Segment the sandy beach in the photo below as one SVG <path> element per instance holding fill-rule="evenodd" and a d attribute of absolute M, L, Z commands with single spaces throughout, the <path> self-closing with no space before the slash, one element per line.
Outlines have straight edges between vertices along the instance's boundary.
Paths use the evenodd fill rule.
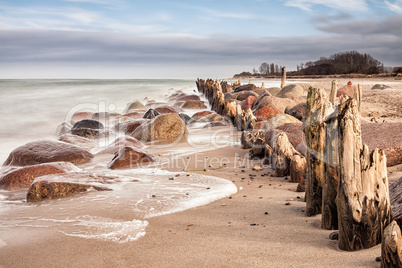
<path fill-rule="evenodd" d="M 239 188 L 237 193 L 204 206 L 198 207 L 181 212 L 147 219 L 149 224 L 146 228 L 146 235 L 136 241 L 121 244 L 66 236 L 59 232 L 48 232 L 44 230 L 27 230 L 24 238 L 18 237 L 6 246 L 0 245 L 0 267 L 200 267 L 378 267 L 382 265 L 374 260 L 381 255 L 381 245 L 355 252 L 346 252 L 338 249 L 337 241 L 330 240 L 328 235 L 334 231 L 321 229 L 321 216 L 309 217 L 305 215 L 304 193 L 296 192 L 297 183 L 291 183 L 287 177 L 274 177 L 273 170 L 268 168 L 258 171 L 251 169 L 256 165 L 263 165 L 259 160 L 250 160 L 247 155 L 248 150 L 242 149 L 238 143 L 227 147 L 181 156 L 174 165 L 170 165 L 169 171 L 195 173 L 219 177 L 233 182 Z M 356 79 L 352 82 L 363 85 L 362 120 L 375 120 L 383 122 L 402 122 L 402 81 L 388 79 Z M 329 91 L 332 79 L 315 80 L 303 81 L 304 86 L 322 87 Z M 390 183 L 402 177 L 402 165 L 388 169 Z M 380 82 L 394 88 L 387 90 L 371 90 L 371 86 Z M 124 220 L 127 216 L 111 209 L 104 213 Z M 232 139 L 239 140 L 242 133 L 232 129 Z M 351 79 L 338 79 L 340 86 L 345 84 Z M 163 155 L 164 152 L 153 151 L 151 147 L 148 152 Z"/>

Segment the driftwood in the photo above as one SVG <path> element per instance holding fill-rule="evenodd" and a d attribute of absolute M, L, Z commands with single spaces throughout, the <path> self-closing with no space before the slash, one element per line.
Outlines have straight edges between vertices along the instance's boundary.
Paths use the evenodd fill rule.
<path fill-rule="evenodd" d="M 388 182 L 386 166 L 386 159 L 382 150 L 376 149 L 370 153 L 367 146 L 362 145 L 358 106 L 357 101 L 353 99 L 349 99 L 341 104 L 338 108 L 339 140 L 339 187 L 337 199 L 336 199 L 339 223 L 339 248 L 343 250 L 352 251 L 371 247 L 381 243 L 383 236 L 383 230 L 391 221 L 391 207 L 389 199 Z"/>
<path fill-rule="evenodd" d="M 388 225 L 385 229 L 381 247 L 381 267 L 386 268 L 397 268 L 402 267 L 402 239 L 401 232 L 400 228 L 396 222 L 394 221 Z"/>
<path fill-rule="evenodd" d="M 313 216 L 322 213 L 322 192 L 324 173 L 324 154 L 326 131 L 325 118 L 334 111 L 324 90 L 310 87 L 307 98 L 307 111 L 306 118 L 303 124 L 303 130 L 305 134 L 307 147 L 306 158 L 307 162 L 306 177 L 306 216 Z"/>

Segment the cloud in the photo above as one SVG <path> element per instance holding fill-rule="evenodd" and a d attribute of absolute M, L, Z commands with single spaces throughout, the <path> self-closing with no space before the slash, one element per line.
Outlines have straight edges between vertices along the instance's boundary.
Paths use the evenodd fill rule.
<path fill-rule="evenodd" d="M 402 14 L 402 0 L 397 0 L 393 3 L 389 2 L 390 1 L 385 1 L 386 6 L 393 12 L 400 14 Z"/>
<path fill-rule="evenodd" d="M 19 31 L 0 31 L 0 61 L 5 64 L 44 63 L 54 63 L 56 67 L 58 63 L 81 63 L 105 66 L 124 64 L 131 64 L 163 66 L 181 65 L 187 68 L 203 66 L 210 69 L 214 66 L 223 65 L 239 66 L 239 71 L 243 71 L 241 66 L 258 65 L 264 61 L 270 61 L 283 65 L 294 66 L 302 62 L 318 59 L 322 56 L 328 56 L 338 52 L 356 50 L 371 54 L 379 60 L 389 65 L 397 65 L 402 63 L 402 39 L 397 37 L 378 34 L 369 37 L 353 34 L 342 36 L 336 34 L 302 37 L 283 37 L 247 38 L 224 36 L 205 37 L 190 35 L 174 35 L 170 34 L 158 35 L 104 33 L 95 33 L 52 31 L 17 30 Z"/>
<path fill-rule="evenodd" d="M 306 11 L 311 11 L 312 7 L 316 5 L 321 5 L 329 7 L 334 9 L 348 11 L 348 12 L 353 11 L 364 11 L 369 9 L 365 0 L 353 0 L 345 1 L 323 0 L 286 0 L 285 5 L 299 8 Z"/>
<path fill-rule="evenodd" d="M 334 22 L 325 22 L 317 25 L 317 29 L 329 33 L 334 33 L 344 35 L 346 39 L 349 34 L 372 35 L 372 36 L 376 35 L 380 37 L 386 35 L 393 36 L 397 38 L 402 38 L 402 16 L 392 16 L 381 20 L 358 20 L 354 19 Z"/>

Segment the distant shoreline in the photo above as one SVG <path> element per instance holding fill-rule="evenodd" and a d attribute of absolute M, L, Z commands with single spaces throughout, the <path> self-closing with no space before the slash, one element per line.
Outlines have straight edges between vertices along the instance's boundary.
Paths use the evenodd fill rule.
<path fill-rule="evenodd" d="M 316 79 L 335 78 L 339 79 L 356 78 L 363 78 L 367 79 L 374 78 L 393 78 L 396 80 L 402 80 L 402 73 L 393 73 L 367 74 L 345 74 L 323 75 L 292 75 L 288 73 L 287 75 L 287 79 Z M 281 79 L 281 75 L 272 75 L 266 76 L 260 75 L 246 76 L 238 74 L 236 74 L 230 79 Z"/>

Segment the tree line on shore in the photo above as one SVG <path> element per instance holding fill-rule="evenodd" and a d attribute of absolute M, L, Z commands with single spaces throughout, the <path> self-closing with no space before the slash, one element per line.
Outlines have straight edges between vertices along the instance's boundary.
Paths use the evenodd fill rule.
<path fill-rule="evenodd" d="M 402 67 L 385 68 L 383 63 L 380 62 L 370 55 L 366 53 L 362 54 L 356 51 L 349 51 L 334 54 L 329 57 L 322 57 L 316 61 L 310 61 L 297 65 L 297 70 L 295 71 L 288 72 L 289 75 L 331 75 L 354 74 L 377 74 L 387 72 L 402 72 Z M 252 72 L 243 72 L 234 76 L 277 76 L 281 74 L 282 66 L 274 63 L 268 64 L 267 62 L 263 62 L 257 70 L 257 68 L 253 68 Z"/>

